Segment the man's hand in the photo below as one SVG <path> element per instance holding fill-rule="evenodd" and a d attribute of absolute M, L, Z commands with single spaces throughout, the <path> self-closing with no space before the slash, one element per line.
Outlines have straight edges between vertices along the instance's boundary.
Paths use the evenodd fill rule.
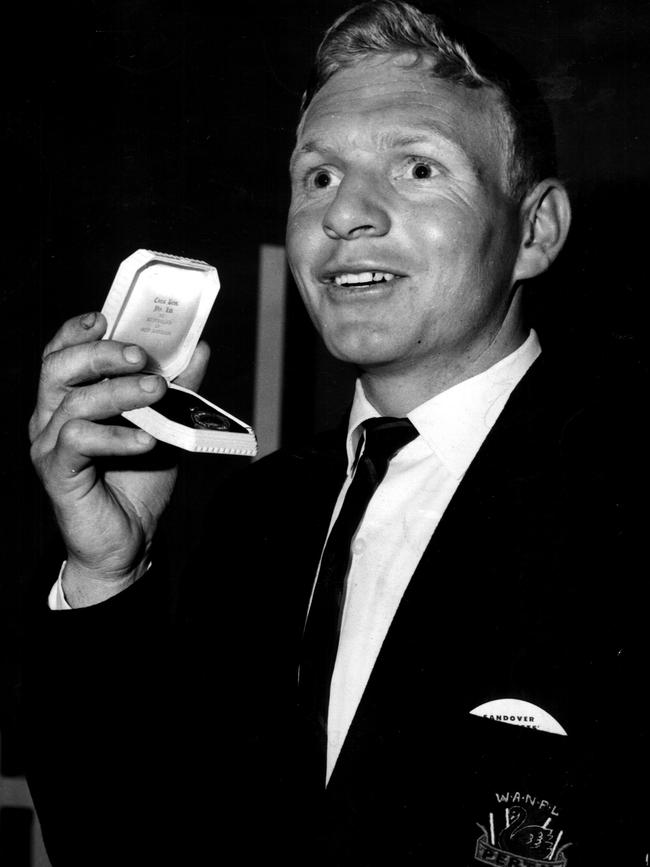
<path fill-rule="evenodd" d="M 176 467 L 168 462 L 151 460 L 156 439 L 136 428 L 101 422 L 118 417 L 121 412 L 155 403 L 166 391 L 164 378 L 142 373 L 147 357 L 140 347 L 101 339 L 107 324 L 102 314 L 93 313 L 67 321 L 44 350 L 37 404 L 29 424 L 32 460 L 53 504 L 57 521 L 68 551 L 68 561 L 63 580 L 67 600 L 73 608 L 93 604 L 116 594 L 137 579 L 160 517 L 169 500 L 175 483 Z M 200 344 L 178 383 L 194 390 L 203 377 L 209 354 L 207 344 Z"/>

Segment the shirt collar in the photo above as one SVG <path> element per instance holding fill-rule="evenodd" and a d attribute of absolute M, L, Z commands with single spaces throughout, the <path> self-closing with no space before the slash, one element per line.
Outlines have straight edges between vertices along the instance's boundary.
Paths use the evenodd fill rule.
<path fill-rule="evenodd" d="M 515 387 L 542 351 L 536 331 L 531 330 L 529 336 L 519 348 L 486 370 L 457 384 L 418 406 L 407 415 L 423 439 L 454 476 L 459 478 L 463 476 Z M 379 415 L 366 396 L 361 381 L 357 379 L 354 398 L 349 420 L 347 442 L 348 472 L 351 472 L 362 433 L 362 422 Z"/>

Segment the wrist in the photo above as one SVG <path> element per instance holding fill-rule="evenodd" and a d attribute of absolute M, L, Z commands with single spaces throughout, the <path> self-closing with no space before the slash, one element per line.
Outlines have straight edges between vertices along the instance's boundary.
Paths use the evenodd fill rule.
<path fill-rule="evenodd" d="M 150 564 L 147 559 L 141 561 L 135 568 L 117 573 L 109 570 L 94 570 L 76 562 L 70 557 L 64 565 L 61 575 L 61 585 L 66 602 L 72 609 L 92 606 L 107 600 L 123 591 L 136 582 L 148 569 Z"/>

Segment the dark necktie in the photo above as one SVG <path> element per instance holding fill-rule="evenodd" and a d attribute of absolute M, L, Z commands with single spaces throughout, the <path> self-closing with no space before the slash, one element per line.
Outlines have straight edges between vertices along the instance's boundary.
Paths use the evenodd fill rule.
<path fill-rule="evenodd" d="M 338 648 L 343 605 L 350 562 L 350 546 L 372 496 L 386 474 L 390 460 L 398 451 L 417 436 L 417 431 L 407 418 L 382 417 L 370 419 L 364 423 L 365 439 L 363 452 L 357 464 L 352 481 L 346 493 L 341 509 L 325 546 L 302 640 L 298 697 L 304 735 L 308 742 L 306 747 L 316 759 L 322 785 L 325 779 L 327 744 L 327 726 L 330 686 Z"/>

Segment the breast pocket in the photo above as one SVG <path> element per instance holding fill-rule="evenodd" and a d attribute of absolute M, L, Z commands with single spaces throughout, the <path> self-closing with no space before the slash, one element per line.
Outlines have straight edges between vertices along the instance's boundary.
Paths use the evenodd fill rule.
<path fill-rule="evenodd" d="M 623 865 L 643 864 L 643 810 L 640 799 L 624 784 L 629 775 L 618 763 L 616 746 L 610 739 L 587 729 L 561 734 L 507 721 L 468 714 L 461 724 L 465 748 L 458 763 L 458 779 L 454 788 L 460 813 L 468 819 L 464 833 L 476 863 L 508 865 L 512 867 L 535 865 Z"/>

